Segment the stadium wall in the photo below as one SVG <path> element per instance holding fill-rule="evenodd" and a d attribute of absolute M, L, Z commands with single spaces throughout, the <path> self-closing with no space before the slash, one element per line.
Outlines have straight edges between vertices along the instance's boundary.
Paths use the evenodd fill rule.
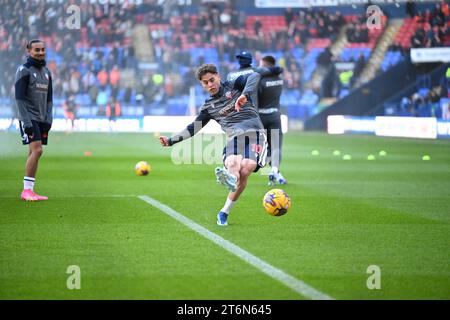
<path fill-rule="evenodd" d="M 407 97 L 418 91 L 418 81 L 411 81 L 408 85 L 401 90 L 396 93 L 388 99 L 376 105 L 372 109 L 365 113 L 366 116 L 377 116 L 384 115 L 386 105 L 388 105 L 400 101 L 403 97 Z M 450 67 L 450 63 L 446 63 L 448 64 L 443 64 L 437 68 L 427 75 L 429 78 L 431 88 L 439 85 L 442 78 L 442 74 L 444 74 L 446 69 Z"/>
<path fill-rule="evenodd" d="M 443 138 L 450 139 L 450 120 L 439 120 L 435 118 L 427 117 L 422 117 L 418 118 L 412 117 L 387 117 L 383 116 L 375 117 L 360 117 L 337 115 L 332 115 L 327 118 L 327 132 L 330 134 L 371 134 L 379 136 L 395 137 L 414 138 L 432 139 Z"/>
<path fill-rule="evenodd" d="M 182 131 L 188 124 L 195 120 L 196 116 L 146 116 L 142 117 L 122 117 L 115 120 L 111 120 L 106 117 L 88 117 L 76 119 L 72 128 L 70 120 L 63 118 L 54 118 L 52 126 L 52 131 L 57 132 L 65 132 L 69 131 L 82 132 L 141 132 L 154 133 L 158 134 L 164 132 L 174 133 Z M 0 131 L 15 131 L 19 132 L 19 124 L 17 119 L 7 118 L 0 118 Z M 219 124 L 214 121 L 210 121 L 201 131 L 201 133 L 212 134 L 222 134 L 223 132 Z M 282 114 L 281 118 L 283 134 L 288 132 L 288 117 Z"/>
<path fill-rule="evenodd" d="M 416 83 L 417 77 L 438 68 L 442 68 L 443 64 L 423 64 L 419 67 L 406 60 L 393 67 L 353 92 L 316 115 L 312 117 L 305 122 L 305 130 L 325 130 L 328 115 L 345 115 L 362 116 L 367 115 L 369 111 L 374 109 L 378 105 L 382 105 L 382 103 L 412 83 Z"/>

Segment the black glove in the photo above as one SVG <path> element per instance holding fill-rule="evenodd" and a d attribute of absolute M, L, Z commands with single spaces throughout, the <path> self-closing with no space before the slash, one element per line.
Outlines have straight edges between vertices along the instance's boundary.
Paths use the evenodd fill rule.
<path fill-rule="evenodd" d="M 32 125 L 30 126 L 24 126 L 24 131 L 28 136 L 32 136 L 34 133 L 33 127 Z"/>
<path fill-rule="evenodd" d="M 42 126 L 43 131 L 47 133 L 50 131 L 52 124 L 48 123 L 44 123 Z"/>

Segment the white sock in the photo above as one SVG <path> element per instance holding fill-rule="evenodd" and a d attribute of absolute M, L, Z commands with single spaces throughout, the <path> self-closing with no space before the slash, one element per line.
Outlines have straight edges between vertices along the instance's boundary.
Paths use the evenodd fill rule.
<path fill-rule="evenodd" d="M 227 213 L 228 215 L 230 211 L 236 202 L 231 200 L 227 197 L 227 199 L 224 206 L 221 210 L 221 211 Z"/>
<path fill-rule="evenodd" d="M 35 178 L 31 177 L 24 176 L 24 180 L 23 181 L 25 190 L 29 190 L 33 191 L 34 186 L 35 182 Z"/>
<path fill-rule="evenodd" d="M 278 167 L 272 167 L 272 173 L 277 174 L 279 171 Z"/>

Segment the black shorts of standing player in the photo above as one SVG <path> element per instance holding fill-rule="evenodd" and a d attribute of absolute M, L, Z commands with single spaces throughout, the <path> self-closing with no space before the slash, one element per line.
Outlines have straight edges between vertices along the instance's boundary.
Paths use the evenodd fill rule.
<path fill-rule="evenodd" d="M 225 159 L 230 155 L 242 155 L 244 159 L 250 159 L 254 160 L 258 164 L 254 172 L 257 172 L 260 168 L 264 167 L 266 163 L 267 153 L 267 138 L 264 132 L 260 131 L 251 131 L 237 136 L 229 140 L 223 150 L 223 162 L 225 166 Z"/>
<path fill-rule="evenodd" d="M 275 112 L 268 114 L 259 113 L 262 122 L 267 134 L 268 148 L 268 157 L 270 157 L 270 162 L 271 166 L 279 167 L 281 161 L 282 151 L 282 145 L 283 137 L 281 123 L 280 112 Z"/>
<path fill-rule="evenodd" d="M 47 145 L 48 139 L 48 134 L 50 130 L 51 126 L 50 124 L 33 120 L 31 120 L 33 128 L 33 132 L 31 135 L 27 135 L 23 126 L 23 122 L 19 121 L 20 131 L 20 132 L 22 139 L 22 144 L 25 145 L 35 141 L 41 141 L 43 145 Z"/>

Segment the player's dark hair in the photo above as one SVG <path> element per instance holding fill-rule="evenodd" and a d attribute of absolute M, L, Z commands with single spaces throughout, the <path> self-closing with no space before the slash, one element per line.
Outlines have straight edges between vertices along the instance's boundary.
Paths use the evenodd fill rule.
<path fill-rule="evenodd" d="M 264 61 L 267 63 L 268 63 L 272 66 L 275 66 L 276 62 L 276 60 L 273 56 L 267 55 L 269 56 L 265 56 L 261 59 Z"/>
<path fill-rule="evenodd" d="M 37 43 L 43 43 L 43 41 L 39 39 L 33 39 L 29 41 L 28 42 L 26 46 L 26 47 L 29 51 L 30 48 L 31 50 L 32 44 Z"/>
<path fill-rule="evenodd" d="M 203 64 L 197 69 L 196 73 L 196 77 L 199 81 L 206 73 L 218 74 L 218 72 L 217 67 L 213 64 Z"/>

